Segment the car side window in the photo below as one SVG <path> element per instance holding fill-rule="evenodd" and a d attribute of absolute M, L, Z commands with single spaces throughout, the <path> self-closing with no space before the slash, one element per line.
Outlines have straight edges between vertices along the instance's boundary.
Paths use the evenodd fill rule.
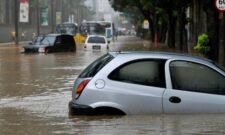
<path fill-rule="evenodd" d="M 124 82 L 129 83 L 145 85 L 156 87 L 165 87 L 165 69 L 164 71 L 165 64 L 165 60 L 139 60 L 137 61 L 133 61 L 125 64 L 119 67 L 112 72 L 108 77 L 108 78 L 112 80 Z"/>
<path fill-rule="evenodd" d="M 213 69 L 204 65 L 196 63 L 184 61 L 175 61 L 170 63 L 170 70 L 171 78 L 173 89 L 198 92 L 205 93 L 216 94 L 225 95 L 225 78 L 224 76 Z"/>
<path fill-rule="evenodd" d="M 62 37 L 57 37 L 56 40 L 55 44 L 57 45 L 61 45 L 63 40 L 62 41 Z"/>

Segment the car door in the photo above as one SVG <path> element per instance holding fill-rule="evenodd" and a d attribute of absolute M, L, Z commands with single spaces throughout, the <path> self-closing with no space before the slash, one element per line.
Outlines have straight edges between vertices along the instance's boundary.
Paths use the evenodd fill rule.
<path fill-rule="evenodd" d="M 165 74 L 164 70 L 165 60 L 148 59 L 131 61 L 127 63 L 120 66 L 108 75 L 109 80 L 106 87 L 107 91 L 104 96 L 107 97 L 112 97 L 106 99 L 110 102 L 118 104 L 123 107 L 127 114 L 139 114 L 158 113 L 162 113 L 162 97 L 165 90 Z M 112 95 L 116 95 L 113 98 Z"/>
<path fill-rule="evenodd" d="M 69 51 L 75 51 L 76 49 L 76 44 L 73 36 L 67 35 L 64 40 L 64 45 L 65 43 L 64 48 L 65 46 L 64 50 Z"/>
<path fill-rule="evenodd" d="M 170 84 L 168 88 L 165 92 L 163 98 L 163 108 L 165 113 L 225 113 L 225 75 L 220 72 L 214 68 L 198 63 L 187 61 L 172 61 L 166 64 L 167 70 L 167 75 L 168 75 L 167 79 L 170 80 Z"/>
<path fill-rule="evenodd" d="M 62 51 L 63 47 L 63 40 L 62 36 L 57 36 L 55 40 L 55 43 L 53 48 L 55 49 L 53 50 L 57 52 Z"/>

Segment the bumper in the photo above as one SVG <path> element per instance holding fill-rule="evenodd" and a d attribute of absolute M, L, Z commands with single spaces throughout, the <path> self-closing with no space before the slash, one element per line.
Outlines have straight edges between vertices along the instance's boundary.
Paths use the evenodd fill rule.
<path fill-rule="evenodd" d="M 37 48 L 24 48 L 23 53 L 38 53 L 39 51 L 39 49 Z"/>
<path fill-rule="evenodd" d="M 71 101 L 69 103 L 69 114 L 72 115 L 87 115 L 94 109 L 92 107 L 85 105 L 80 105 L 76 104 Z"/>

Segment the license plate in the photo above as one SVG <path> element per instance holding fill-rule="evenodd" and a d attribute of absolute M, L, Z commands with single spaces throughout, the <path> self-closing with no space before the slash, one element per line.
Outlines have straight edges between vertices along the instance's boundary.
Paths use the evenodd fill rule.
<path fill-rule="evenodd" d="M 97 50 L 101 49 L 101 46 L 97 45 L 93 45 L 92 48 L 93 49 L 99 49 Z"/>

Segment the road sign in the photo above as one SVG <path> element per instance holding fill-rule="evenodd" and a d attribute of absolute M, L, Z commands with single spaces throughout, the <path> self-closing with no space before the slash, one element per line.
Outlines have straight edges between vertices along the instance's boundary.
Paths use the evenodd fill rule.
<path fill-rule="evenodd" d="M 148 20 L 144 20 L 143 25 L 144 30 L 145 29 L 149 29 L 149 24 Z"/>
<path fill-rule="evenodd" d="M 218 10 L 222 12 L 225 12 L 225 0 L 215 0 L 215 5 Z"/>

